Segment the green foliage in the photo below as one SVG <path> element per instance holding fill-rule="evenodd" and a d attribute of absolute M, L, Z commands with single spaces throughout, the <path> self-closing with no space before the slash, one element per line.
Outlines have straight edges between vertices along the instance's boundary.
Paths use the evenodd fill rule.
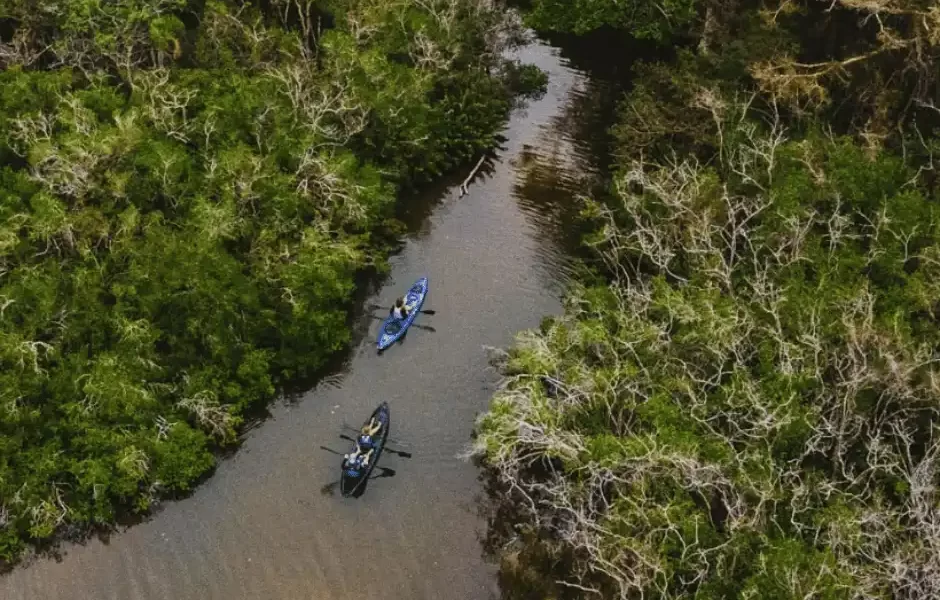
<path fill-rule="evenodd" d="M 744 597 L 755 596 L 776 600 L 794 600 L 805 598 L 808 593 L 822 600 L 836 600 L 852 598 L 851 581 L 844 573 L 840 573 L 836 560 L 830 552 L 817 550 L 799 540 L 789 539 L 774 540 L 756 559 L 760 569 L 745 581 L 741 593 Z"/>
<path fill-rule="evenodd" d="M 165 493 L 184 492 L 214 466 L 213 448 L 234 442 L 246 410 L 271 399 L 288 378 L 312 374 L 349 341 L 347 313 L 359 270 L 383 263 L 398 190 L 451 169 L 491 144 L 519 87 L 504 67 L 492 32 L 504 15 L 485 3 L 469 3 L 451 15 L 435 2 L 376 3 L 365 0 L 330 3 L 336 28 L 313 37 L 297 20 L 280 21 L 285 3 L 191 2 L 179 0 L 46 2 L 47 10 L 36 11 L 32 2 L 5 2 L 1 13 L 19 41 L 3 54 L 10 64 L 0 72 L 0 271 L 0 560 L 14 560 L 30 542 L 50 537 L 63 527 L 110 524 L 120 511 L 144 512 Z"/>
<path fill-rule="evenodd" d="M 693 157 L 660 165 L 623 158 L 611 198 L 588 202 L 584 215 L 594 230 L 586 239 L 608 281 L 571 290 L 564 315 L 521 337 L 504 362 L 505 386 L 478 424 L 476 448 L 517 506 L 512 530 L 527 530 L 525 555 L 570 555 L 562 570 L 553 564 L 552 578 L 597 590 L 602 597 L 834 599 L 889 596 L 933 590 L 936 502 L 932 491 L 937 483 L 938 371 L 936 365 L 940 229 L 936 193 L 923 173 L 889 152 L 871 153 L 854 141 L 811 131 L 790 137 L 777 122 L 753 120 L 753 110 L 717 94 L 702 109 L 714 110 L 713 156 L 707 168 Z M 559 586 L 557 597 L 578 597 Z"/>
<path fill-rule="evenodd" d="M 605 26 L 623 30 L 637 39 L 648 39 L 663 42 L 682 32 L 696 17 L 697 3 L 693 0 L 669 0 L 660 3 L 643 0 L 630 0 L 626 2 L 615 0 L 534 0 L 526 19 L 534 29 L 584 34 Z"/>

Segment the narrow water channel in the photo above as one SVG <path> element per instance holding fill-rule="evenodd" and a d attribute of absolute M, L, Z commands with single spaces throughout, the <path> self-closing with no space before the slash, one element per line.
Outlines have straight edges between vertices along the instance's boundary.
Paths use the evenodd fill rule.
<path fill-rule="evenodd" d="M 379 321 L 372 321 L 342 370 L 297 401 L 272 408 L 272 417 L 250 432 L 240 451 L 222 462 L 214 475 L 189 498 L 167 504 L 149 520 L 112 535 L 107 543 L 96 539 L 84 545 L 66 545 L 61 561 L 40 558 L 0 579 L 0 598 L 7 600 L 137 600 L 283 599 L 462 600 L 498 598 L 495 569 L 484 560 L 480 540 L 485 524 L 477 514 L 479 487 L 476 468 L 457 457 L 467 446 L 475 417 L 487 407 L 495 375 L 488 367 L 485 346 L 508 346 L 517 331 L 538 325 L 542 316 L 558 312 L 569 266 L 564 242 L 570 235 L 564 221 L 589 161 L 571 129 L 580 107 L 589 102 L 587 75 L 569 66 L 557 49 L 537 42 L 519 51 L 521 60 L 539 65 L 550 74 L 546 96 L 514 112 L 504 134 L 508 139 L 489 173 L 472 184 L 468 195 L 458 199 L 456 186 L 408 212 L 414 228 L 402 252 L 393 258 L 391 275 L 369 302 L 386 306 L 419 276 L 428 275 L 431 290 L 425 307 L 438 312 L 418 320 L 437 331 L 412 330 L 402 344 L 377 357 L 373 344 Z M 372 480 L 365 495 L 356 501 L 322 493 L 321 488 L 338 476 L 339 457 L 320 449 L 321 444 L 345 452 L 349 443 L 339 438 L 344 421 L 357 426 L 382 399 L 391 403 L 392 437 L 406 441 L 411 460 L 385 453 L 380 464 L 395 470 L 395 476 Z"/>

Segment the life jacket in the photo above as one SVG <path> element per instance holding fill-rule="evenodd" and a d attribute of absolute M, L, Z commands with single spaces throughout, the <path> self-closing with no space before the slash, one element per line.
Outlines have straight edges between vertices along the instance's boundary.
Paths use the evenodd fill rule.
<path fill-rule="evenodd" d="M 405 305 L 399 307 L 396 305 L 393 309 L 393 316 L 397 319 L 402 320 L 407 317 L 407 309 Z"/>

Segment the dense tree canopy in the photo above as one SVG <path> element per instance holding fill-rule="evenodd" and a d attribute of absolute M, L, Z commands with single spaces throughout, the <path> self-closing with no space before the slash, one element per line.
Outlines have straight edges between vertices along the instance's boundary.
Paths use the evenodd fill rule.
<path fill-rule="evenodd" d="M 585 201 L 583 217 L 593 232 L 585 239 L 594 273 L 570 291 L 563 316 L 548 319 L 538 331 L 525 332 L 501 360 L 506 379 L 479 425 L 474 448 L 505 495 L 493 524 L 511 597 L 698 598 L 930 598 L 940 596 L 940 387 L 938 318 L 940 226 L 935 180 L 938 14 L 933 3 L 834 2 L 820 21 L 814 3 L 784 3 L 768 13 L 742 4 L 699 23 L 700 44 L 679 51 L 674 61 L 641 66 L 616 124 L 617 168 L 610 194 Z M 820 30 L 840 41 L 827 45 Z"/>
<path fill-rule="evenodd" d="M 357 270 L 384 261 L 383 239 L 399 188 L 439 175 L 489 146 L 511 103 L 500 50 L 515 37 L 504 14 L 488 1 L 282 0 L 253 3 L 217 0 L 9 1 L 0 4 L 0 292 L 0 560 L 17 557 L 26 542 L 111 521 L 118 510 L 145 510 L 164 493 L 185 490 L 213 465 L 212 445 L 232 442 L 246 408 L 271 398 L 279 382 L 314 371 L 349 340 L 345 315 Z"/>

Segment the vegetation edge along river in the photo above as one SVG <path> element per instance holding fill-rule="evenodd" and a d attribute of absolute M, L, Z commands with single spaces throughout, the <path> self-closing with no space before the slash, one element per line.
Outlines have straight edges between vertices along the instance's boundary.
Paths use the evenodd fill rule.
<path fill-rule="evenodd" d="M 225 0 L 27 1 L 13 0 L 0 7 L 0 411 L 0 564 L 14 562 L 30 545 L 108 525 L 123 512 L 145 512 L 162 497 L 186 491 L 215 464 L 213 449 L 233 443 L 245 411 L 271 400 L 280 386 L 316 371 L 349 341 L 347 317 L 357 272 L 381 268 L 398 231 L 393 212 L 402 192 L 467 162 L 492 145 L 516 94 L 534 90 L 543 82 L 539 73 L 504 60 L 504 51 L 521 40 L 517 20 L 490 0 L 319 0 L 240 2 Z"/>
<path fill-rule="evenodd" d="M 677 47 L 673 58 L 639 65 L 615 125 L 614 172 L 606 192 L 584 200 L 581 223 L 592 232 L 584 238 L 586 268 L 566 300 L 565 314 L 521 335 L 500 361 L 504 378 L 488 413 L 479 418 L 473 450 L 486 467 L 495 497 L 489 535 L 499 556 L 506 598 L 940 598 L 940 387 L 938 310 L 940 294 L 940 213 L 936 174 L 940 127 L 940 12 L 935 1 L 917 0 L 747 2 L 743 0 L 681 0 L 669 2 L 598 0 L 531 0 L 526 19 L 537 28 L 589 35 L 600 30 Z"/>

